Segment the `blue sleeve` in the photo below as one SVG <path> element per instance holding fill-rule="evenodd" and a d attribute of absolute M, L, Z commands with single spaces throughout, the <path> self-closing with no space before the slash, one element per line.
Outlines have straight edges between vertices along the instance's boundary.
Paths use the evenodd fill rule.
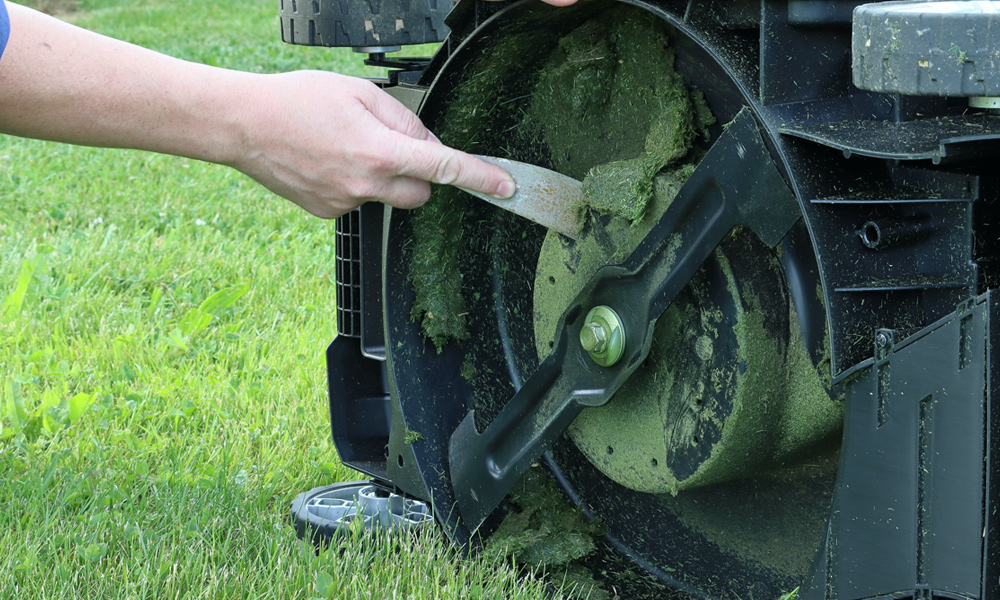
<path fill-rule="evenodd" d="M 0 56 L 2 56 L 5 47 L 9 36 L 10 26 L 9 17 L 7 12 L 5 0 L 0 0 Z"/>

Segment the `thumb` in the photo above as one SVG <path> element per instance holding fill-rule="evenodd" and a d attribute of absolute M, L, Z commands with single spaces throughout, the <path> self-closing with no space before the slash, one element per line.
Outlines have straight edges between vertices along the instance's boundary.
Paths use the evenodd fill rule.
<path fill-rule="evenodd" d="M 512 196 L 516 188 L 513 177 L 503 169 L 485 162 L 473 156 L 442 144 L 432 137 L 426 141 L 405 137 L 402 143 L 396 146 L 400 154 L 400 175 L 408 176 L 434 183 L 453 185 L 500 198 L 508 198 Z"/>

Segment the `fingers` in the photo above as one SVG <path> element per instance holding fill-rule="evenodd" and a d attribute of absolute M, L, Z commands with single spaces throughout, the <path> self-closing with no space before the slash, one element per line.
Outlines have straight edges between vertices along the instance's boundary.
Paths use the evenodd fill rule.
<path fill-rule="evenodd" d="M 400 175 L 440 184 L 454 185 L 501 198 L 509 198 L 515 192 L 515 183 L 511 175 L 502 169 L 487 163 L 473 156 L 434 141 L 421 141 L 412 139 L 397 145 L 397 157 Z"/>
<path fill-rule="evenodd" d="M 484 162 L 472 156 L 445 146 L 425 127 L 417 116 L 389 95 L 384 93 L 377 93 L 370 97 L 367 106 L 370 112 L 389 129 L 411 139 L 401 139 L 392 145 L 397 149 L 395 164 L 399 166 L 398 175 L 420 181 L 454 185 L 503 198 L 512 196 L 516 187 L 512 177 L 502 169 Z M 427 197 L 415 201 L 410 197 L 387 193 L 387 201 L 396 206 L 419 206 Z M 413 183 L 403 184 L 393 182 L 400 192 L 413 192 Z"/>
<path fill-rule="evenodd" d="M 392 182 L 386 192 L 386 194 L 391 200 L 389 204 L 397 208 L 409 209 L 416 208 L 424 204 L 428 200 L 431 191 L 429 183 L 423 180 L 407 177 L 399 177 Z"/>
<path fill-rule="evenodd" d="M 362 85 L 367 87 L 363 90 L 368 93 L 362 97 L 362 101 L 370 113 L 391 130 L 419 140 L 436 139 L 433 135 L 422 123 L 417 115 L 407 108 L 400 102 L 370 82 L 361 80 Z"/>

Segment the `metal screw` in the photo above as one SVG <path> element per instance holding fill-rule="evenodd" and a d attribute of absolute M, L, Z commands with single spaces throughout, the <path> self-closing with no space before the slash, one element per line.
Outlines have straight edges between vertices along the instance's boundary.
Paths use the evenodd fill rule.
<path fill-rule="evenodd" d="M 884 333 L 879 332 L 876 336 L 876 343 L 879 348 L 885 348 L 888 343 L 888 336 Z"/>
<path fill-rule="evenodd" d="M 598 306 L 591 309 L 587 315 L 580 333 L 580 342 L 582 347 L 599 366 L 611 366 L 619 361 L 624 351 L 625 341 L 625 334 L 621 320 L 612 308 L 605 306 Z"/>

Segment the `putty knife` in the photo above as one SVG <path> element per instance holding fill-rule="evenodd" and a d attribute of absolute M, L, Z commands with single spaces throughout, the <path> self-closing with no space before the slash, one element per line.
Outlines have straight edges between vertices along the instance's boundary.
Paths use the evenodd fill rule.
<path fill-rule="evenodd" d="M 583 199 L 581 182 L 559 173 L 534 165 L 507 159 L 477 155 L 478 158 L 502 168 L 512 175 L 516 184 L 516 191 L 510 199 L 500 199 L 463 188 L 461 189 L 494 205 L 526 218 L 547 228 L 558 232 L 574 240 L 578 239 L 582 226 L 580 215 Z"/>

